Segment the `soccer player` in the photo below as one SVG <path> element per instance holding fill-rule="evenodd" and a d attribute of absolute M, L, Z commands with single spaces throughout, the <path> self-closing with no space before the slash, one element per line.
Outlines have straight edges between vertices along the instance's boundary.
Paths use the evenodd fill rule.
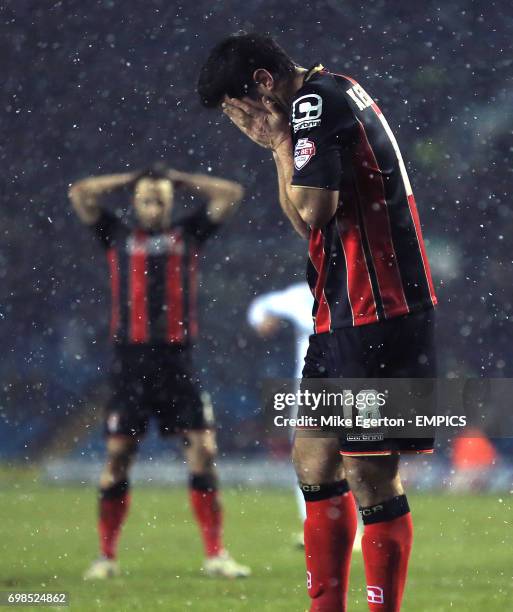
<path fill-rule="evenodd" d="M 107 459 L 100 481 L 98 529 L 101 555 L 85 574 L 85 579 L 106 578 L 120 573 L 116 558 L 118 539 L 129 508 L 130 500 L 129 472 L 141 440 L 152 418 L 156 419 L 162 436 L 180 435 L 184 442 L 184 450 L 189 472 L 190 501 L 202 535 L 206 557 L 203 567 L 205 574 L 232 577 L 249 576 L 249 568 L 238 564 L 222 546 L 222 516 L 215 465 L 216 445 L 212 410 L 207 394 L 201 394 L 191 367 L 191 345 L 197 334 L 196 306 L 197 272 L 201 247 L 236 207 L 243 194 L 241 186 L 233 182 L 199 174 L 190 174 L 156 167 L 147 171 L 92 177 L 76 182 L 69 190 L 72 204 L 81 221 L 94 230 L 106 252 L 110 270 L 111 290 L 111 337 L 114 343 L 114 358 L 111 369 L 112 394 L 107 409 L 105 424 Z M 172 222 L 174 189 L 182 189 L 207 202 L 179 221 Z M 116 193 L 129 193 L 136 223 L 130 225 L 105 206 L 105 201 Z"/>
<path fill-rule="evenodd" d="M 312 331 L 312 318 L 313 298 L 312 293 L 307 283 L 302 282 L 291 285 L 280 291 L 275 291 L 264 294 L 254 299 L 250 305 L 248 312 L 248 322 L 262 338 L 271 338 L 277 331 L 282 320 L 289 321 L 294 327 L 296 351 L 294 376 L 297 381 L 301 378 L 304 360 L 309 344 L 309 337 Z M 304 497 L 300 488 L 295 485 L 296 498 L 299 515 L 302 524 L 306 519 L 306 509 Z M 361 550 L 361 528 L 359 523 L 352 550 Z M 304 547 L 304 535 L 302 533 L 294 538 L 298 547 Z M 298 411 L 295 406 L 291 417 L 295 417 Z"/>
<path fill-rule="evenodd" d="M 312 318 L 313 298 L 312 293 L 308 284 L 302 282 L 291 285 L 285 289 L 264 294 L 254 299 L 248 311 L 248 321 L 262 338 L 271 338 L 277 331 L 282 320 L 288 321 L 294 326 L 296 350 L 294 376 L 296 380 L 301 379 L 304 360 L 309 344 L 309 337 L 312 331 Z M 303 493 L 299 487 L 295 486 L 296 498 L 299 516 L 302 523 L 306 520 L 306 507 Z M 352 550 L 361 550 L 361 540 L 362 536 L 361 525 L 359 520 Z M 300 533 L 294 538 L 298 547 L 304 548 L 304 534 Z M 292 417 L 296 416 L 298 407 L 294 407 Z"/>
<path fill-rule="evenodd" d="M 317 64 L 306 69 L 296 64 L 272 38 L 263 35 L 243 33 L 226 38 L 213 48 L 199 75 L 198 92 L 204 106 L 221 108 L 239 129 L 259 145 L 271 150 L 276 167 L 281 208 L 300 235 L 309 240 L 308 281 L 314 295 L 314 329 L 305 360 L 303 378 L 435 377 L 435 356 L 433 335 L 435 296 L 414 197 L 399 147 L 387 121 L 372 97 L 353 78 L 332 73 Z M 368 607 L 373 612 L 395 612 L 400 610 L 413 536 L 411 515 L 398 470 L 400 452 L 432 453 L 433 439 L 390 439 L 352 442 L 338 438 L 296 436 L 292 457 L 306 501 L 307 517 L 304 527 L 308 590 L 312 611 L 346 611 L 351 550 L 357 523 L 353 494 L 357 497 L 364 524 L 362 547 L 367 583 Z"/>
<path fill-rule="evenodd" d="M 276 291 L 264 294 L 253 300 L 248 311 L 248 322 L 262 338 L 271 338 L 279 328 L 281 321 L 286 320 L 294 326 L 296 351 L 295 364 L 295 378 L 300 380 L 303 365 L 303 361 L 308 345 L 308 339 L 312 329 L 312 319 L 311 314 L 313 303 L 312 293 L 306 283 L 296 283 L 281 291 Z M 304 498 L 300 489 L 295 487 L 299 515 L 302 522 L 306 519 L 306 511 Z M 297 539 L 297 545 L 303 547 L 303 533 Z"/>

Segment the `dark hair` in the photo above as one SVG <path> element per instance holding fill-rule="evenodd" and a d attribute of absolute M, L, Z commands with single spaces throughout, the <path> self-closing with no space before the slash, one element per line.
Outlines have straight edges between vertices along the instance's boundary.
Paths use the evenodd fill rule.
<path fill-rule="evenodd" d="M 213 48 L 207 60 L 201 69 L 198 82 L 198 93 L 204 106 L 211 108 L 218 106 L 225 95 L 235 98 L 241 98 L 246 95 L 252 95 L 257 87 L 252 78 L 254 71 L 260 68 L 268 70 L 276 80 L 287 79 L 294 73 L 295 64 L 278 44 L 269 36 L 253 33 L 240 32 L 224 39 Z"/>
<path fill-rule="evenodd" d="M 156 180 L 161 180 L 163 179 L 170 180 L 167 167 L 165 163 L 161 162 L 157 162 L 139 171 L 134 180 L 134 185 L 140 180 L 146 178 Z"/>

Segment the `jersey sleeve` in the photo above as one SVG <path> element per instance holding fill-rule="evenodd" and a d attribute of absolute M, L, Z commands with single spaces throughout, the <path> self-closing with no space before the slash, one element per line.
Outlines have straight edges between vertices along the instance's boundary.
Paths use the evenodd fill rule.
<path fill-rule="evenodd" d="M 112 247 L 116 239 L 122 224 L 121 220 L 113 213 L 102 209 L 100 217 L 96 223 L 92 227 L 93 232 L 95 233 L 103 247 L 106 249 Z"/>
<path fill-rule="evenodd" d="M 291 126 L 293 147 L 294 173 L 291 184 L 297 186 L 312 187 L 337 191 L 340 185 L 342 169 L 342 151 L 344 131 L 353 119 L 344 96 L 325 84 L 307 83 L 299 92 L 292 105 Z"/>
<path fill-rule="evenodd" d="M 219 228 L 220 224 L 212 222 L 209 217 L 207 211 L 207 205 L 202 205 L 197 211 L 191 214 L 184 219 L 181 224 L 184 228 L 187 234 L 193 238 L 196 242 L 200 244 L 204 242 L 214 234 Z"/>

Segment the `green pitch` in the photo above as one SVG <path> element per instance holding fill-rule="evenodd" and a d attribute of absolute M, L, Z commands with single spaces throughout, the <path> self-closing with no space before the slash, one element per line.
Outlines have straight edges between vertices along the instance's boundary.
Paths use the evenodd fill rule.
<path fill-rule="evenodd" d="M 57 488 L 8 478 L 0 490 L 0 521 L 2 536 L 0 547 L 0 589 L 69 591 L 71 598 L 71 610 L 89 612 L 93 610 L 112 611 L 242 611 L 297 612 L 307 609 L 302 553 L 291 546 L 291 535 L 299 529 L 293 495 L 281 490 L 227 490 L 224 494 L 227 546 L 236 558 L 252 566 L 254 575 L 245 581 L 227 581 L 203 578 L 199 571 L 202 553 L 196 526 L 191 517 L 185 490 L 141 487 L 134 490 L 132 510 L 121 541 L 120 558 L 124 576 L 106 583 L 84 583 L 80 575 L 96 554 L 94 489 L 87 487 Z M 416 538 L 403 611 L 428 612 L 493 612 L 513 609 L 513 560 L 512 496 L 496 494 L 487 496 L 409 495 L 414 515 Z M 350 611 L 366 611 L 361 553 L 354 556 L 351 580 Z"/>

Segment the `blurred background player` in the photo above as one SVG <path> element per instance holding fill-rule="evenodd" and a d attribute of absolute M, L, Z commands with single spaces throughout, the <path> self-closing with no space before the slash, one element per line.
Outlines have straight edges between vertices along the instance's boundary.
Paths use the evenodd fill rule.
<path fill-rule="evenodd" d="M 451 444 L 453 473 L 452 480 L 452 491 L 476 491 L 485 490 L 489 484 L 492 473 L 499 459 L 497 450 L 492 440 L 478 427 L 468 427 L 463 435 L 456 435 Z"/>
<path fill-rule="evenodd" d="M 310 288 L 306 282 L 300 282 L 289 286 L 283 290 L 266 293 L 253 300 L 248 311 L 248 322 L 257 332 L 264 339 L 272 338 L 278 331 L 282 322 L 287 321 L 293 326 L 295 338 L 295 366 L 294 377 L 299 387 L 301 377 L 309 342 L 309 337 L 313 331 L 312 310 L 314 301 Z M 299 515 L 302 523 L 306 520 L 306 508 L 303 494 L 295 480 L 294 487 Z M 352 550 L 361 550 L 361 529 L 358 529 Z M 304 537 L 302 532 L 293 537 L 295 542 L 300 547 L 304 547 Z M 293 413 L 289 416 L 294 417 L 297 412 L 297 407 L 293 407 Z"/>
<path fill-rule="evenodd" d="M 112 391 L 105 420 L 107 458 L 100 480 L 98 529 L 101 555 L 86 572 L 85 579 L 106 578 L 120 573 L 116 558 L 118 539 L 130 505 L 130 470 L 141 439 L 146 433 L 150 419 L 156 418 L 162 436 L 182 435 L 189 476 L 190 501 L 203 539 L 206 557 L 203 567 L 205 574 L 232 577 L 249 576 L 250 569 L 235 562 L 225 550 L 222 541 L 222 515 L 215 464 L 216 442 L 212 409 L 206 394 L 201 394 L 191 368 L 191 344 L 197 334 L 196 303 L 198 253 L 202 245 L 237 206 L 244 192 L 239 184 L 198 174 L 188 174 L 156 166 L 150 170 L 86 178 L 72 185 L 69 194 L 74 209 L 82 222 L 93 229 L 107 253 L 111 284 L 111 337 L 114 344 L 114 357 L 111 369 Z M 186 190 L 208 202 L 178 222 L 172 221 L 174 188 Z M 131 224 L 106 208 L 104 200 L 128 191 L 132 200 L 135 222 Z"/>
<path fill-rule="evenodd" d="M 301 282 L 292 285 L 281 291 L 270 292 L 257 297 L 250 305 L 248 312 L 248 322 L 262 338 L 267 339 L 272 338 L 279 330 L 282 321 L 287 321 L 291 323 L 294 329 L 296 349 L 294 379 L 300 380 L 304 359 L 308 346 L 308 339 L 313 327 L 311 314 L 313 305 L 313 297 L 307 283 Z M 306 518 L 305 502 L 301 491 L 295 480 L 294 487 L 300 519 L 303 523 Z M 295 543 L 299 546 L 304 546 L 303 533 L 294 536 Z M 297 411 L 294 406 L 293 411 Z"/>

